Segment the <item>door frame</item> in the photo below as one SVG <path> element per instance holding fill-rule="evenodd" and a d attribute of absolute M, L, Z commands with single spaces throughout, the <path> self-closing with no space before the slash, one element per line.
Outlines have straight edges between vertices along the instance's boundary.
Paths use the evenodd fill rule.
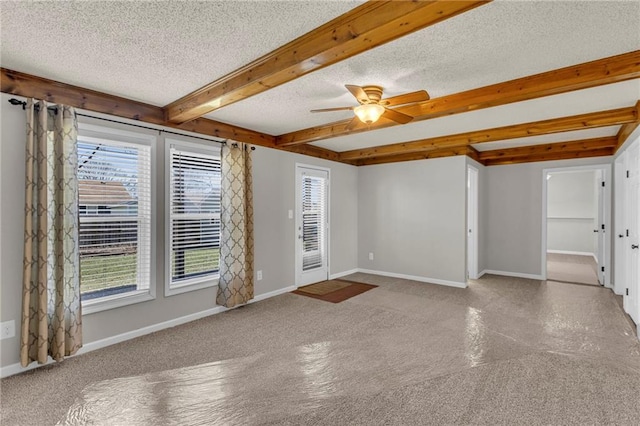
<path fill-rule="evenodd" d="M 479 243 L 478 239 L 479 193 L 479 173 L 478 169 L 471 165 L 467 165 L 467 242 L 467 279 L 478 279 L 479 275 L 478 266 L 478 251 Z"/>
<path fill-rule="evenodd" d="M 300 217 L 300 191 L 298 177 L 299 172 L 303 169 L 307 169 L 319 171 L 327 173 L 326 204 L 326 232 L 325 247 L 327 267 L 327 275 L 326 279 L 328 280 L 330 276 L 330 225 L 331 221 L 330 214 L 331 210 L 330 206 L 331 176 L 331 169 L 319 166 L 295 162 L 294 186 L 295 188 L 294 201 L 295 205 L 294 214 L 294 250 L 295 254 L 294 273 L 294 286 L 297 288 L 303 285 L 300 281 L 301 276 L 298 272 L 298 266 L 302 261 L 302 254 L 298 248 L 298 229 Z"/>
<path fill-rule="evenodd" d="M 615 277 L 613 289 L 615 294 L 620 295 L 624 294 L 626 286 L 626 277 L 627 269 L 625 244 L 627 241 L 624 237 L 627 221 L 626 182 L 625 184 L 627 165 L 627 151 L 625 150 L 614 160 L 614 202 L 615 206 L 614 211 L 615 216 L 614 249 L 614 265 Z"/>
<path fill-rule="evenodd" d="M 547 176 L 549 173 L 578 171 L 601 170 L 603 178 L 605 182 L 604 193 L 604 200 L 599 200 L 603 205 L 605 231 L 604 246 L 604 259 L 598 259 L 598 267 L 605 266 L 605 272 L 603 285 L 607 288 L 611 288 L 611 237 L 612 233 L 611 220 L 611 195 L 612 191 L 611 164 L 595 164 L 593 165 L 576 166 L 553 168 L 546 168 L 542 170 L 542 196 L 541 257 L 541 276 L 543 280 L 547 280 Z"/>

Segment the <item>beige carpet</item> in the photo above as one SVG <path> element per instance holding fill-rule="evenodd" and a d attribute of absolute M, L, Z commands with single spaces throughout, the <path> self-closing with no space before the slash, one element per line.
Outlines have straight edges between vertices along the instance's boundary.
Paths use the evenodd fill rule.
<path fill-rule="evenodd" d="M 600 285 L 597 273 L 597 264 L 592 256 L 571 255 L 551 253 L 547 253 L 547 279 L 550 280 L 593 285 Z"/>
<path fill-rule="evenodd" d="M 289 293 L 73 358 L 59 364 L 2 380 L 1 425 L 95 424 L 100 425 L 357 425 L 464 424 L 507 425 L 636 424 L 640 416 L 640 345 L 610 289 L 489 276 L 461 289 L 356 273 L 347 279 L 380 286 L 337 305 Z"/>

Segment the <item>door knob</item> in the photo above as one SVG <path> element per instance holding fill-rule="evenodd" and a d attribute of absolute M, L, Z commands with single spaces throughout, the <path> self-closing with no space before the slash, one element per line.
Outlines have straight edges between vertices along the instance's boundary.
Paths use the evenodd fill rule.
<path fill-rule="evenodd" d="M 639 247 L 639 245 L 637 244 L 632 244 L 631 247 L 633 249 L 638 249 Z"/>

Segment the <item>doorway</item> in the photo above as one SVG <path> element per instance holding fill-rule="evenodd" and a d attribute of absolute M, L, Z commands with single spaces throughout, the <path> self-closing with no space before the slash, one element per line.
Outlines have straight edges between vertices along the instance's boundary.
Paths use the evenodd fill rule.
<path fill-rule="evenodd" d="M 608 266 L 610 254 L 610 242 L 608 231 L 610 227 L 610 190 L 609 185 L 610 165 L 598 165 L 555 169 L 544 169 L 543 174 L 543 210 L 542 261 L 543 277 L 548 280 L 581 284 L 611 286 L 611 281 Z"/>
<path fill-rule="evenodd" d="M 328 239 L 329 219 L 328 210 L 329 188 L 329 170 L 312 166 L 296 165 L 296 286 L 298 287 L 326 280 L 328 279 Z"/>
<path fill-rule="evenodd" d="M 468 279 L 478 279 L 478 170 L 471 166 L 467 166 L 467 275 Z"/>

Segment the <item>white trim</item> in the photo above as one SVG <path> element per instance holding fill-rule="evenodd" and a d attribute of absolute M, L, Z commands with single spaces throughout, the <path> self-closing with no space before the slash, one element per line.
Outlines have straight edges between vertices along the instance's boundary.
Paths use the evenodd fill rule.
<path fill-rule="evenodd" d="M 376 275 L 405 279 L 422 282 L 453 287 L 460 288 L 467 288 L 468 284 L 464 282 L 458 282 L 433 278 L 418 276 L 389 272 L 364 269 L 359 268 L 358 272 L 366 273 Z"/>
<path fill-rule="evenodd" d="M 247 303 L 253 303 L 267 299 L 273 297 L 293 291 L 297 289 L 297 287 L 293 285 L 287 287 L 269 292 L 259 295 L 255 296 L 254 299 L 251 300 Z"/>
<path fill-rule="evenodd" d="M 558 254 L 574 255 L 581 256 L 588 256 L 593 257 L 596 262 L 596 264 L 598 260 L 596 254 L 588 252 L 573 251 L 557 250 L 547 250 L 547 253 Z"/>
<path fill-rule="evenodd" d="M 482 278 L 486 273 L 487 275 L 487 270 L 481 270 L 483 271 L 479 272 L 477 279 L 478 279 Z"/>
<path fill-rule="evenodd" d="M 523 278 L 537 280 L 544 280 L 543 275 L 530 274 L 514 272 L 491 270 L 485 269 L 481 275 L 488 274 L 504 276 L 510 277 Z"/>
<path fill-rule="evenodd" d="M 156 270 L 157 266 L 156 257 L 157 244 L 156 237 L 157 221 L 156 206 L 157 200 L 156 196 L 157 192 L 157 146 L 158 138 L 156 134 L 151 134 L 143 129 L 133 129 L 137 131 L 124 130 L 113 126 L 108 123 L 92 124 L 81 118 L 78 122 L 78 138 L 101 141 L 114 146 L 141 146 L 149 148 L 149 206 L 150 210 L 149 217 L 149 245 L 147 249 L 149 261 L 148 280 L 146 284 L 149 288 L 142 288 L 133 292 L 93 299 L 81 302 L 83 316 L 111 309 L 156 299 Z M 138 264 L 139 270 L 142 258 L 138 257 Z M 141 284 L 138 277 L 137 285 Z"/>
<path fill-rule="evenodd" d="M 339 278 L 356 273 L 362 271 L 357 268 L 333 274 L 330 274 L 329 279 L 331 280 Z"/>
<path fill-rule="evenodd" d="M 325 232 L 326 236 L 325 241 L 326 265 L 326 279 L 329 279 L 331 265 L 330 260 L 330 252 L 331 242 L 330 238 L 331 232 L 331 168 L 319 166 L 296 162 L 294 168 L 295 172 L 294 179 L 295 184 L 294 235 L 295 240 L 294 243 L 294 268 L 295 286 L 307 285 L 302 283 L 302 254 L 300 248 L 300 242 L 298 238 L 298 229 L 301 225 L 300 221 L 301 215 L 300 191 L 301 189 L 299 175 L 302 169 L 314 170 L 320 172 L 326 172 L 327 176 L 326 181 L 326 193 L 325 200 L 326 223 Z"/>
<path fill-rule="evenodd" d="M 216 158 L 221 161 L 221 145 L 216 146 L 202 143 L 185 135 L 172 135 L 172 137 L 164 137 L 163 141 L 164 145 L 164 174 L 163 178 L 164 182 L 164 224 L 165 242 L 164 253 L 165 269 L 164 296 L 168 297 L 193 291 L 217 286 L 219 282 L 219 272 L 187 280 L 177 283 L 172 283 L 171 264 L 172 235 L 171 228 L 171 211 L 170 207 L 171 199 L 171 149 L 177 149 L 198 154 L 202 154 Z M 175 136 L 183 138 L 179 139 Z"/>
<path fill-rule="evenodd" d="M 467 276 L 470 280 L 479 278 L 478 269 L 479 245 L 479 171 L 475 166 L 467 164 L 467 171 L 466 176 L 467 180 L 466 191 L 467 213 L 466 220 L 466 260 Z M 469 233 L 469 229 L 473 230 L 470 237 Z M 471 247 L 469 247 L 469 240 L 471 237 Z M 471 253 L 474 257 L 469 257 Z"/>
<path fill-rule="evenodd" d="M 153 294 L 147 289 L 143 289 L 141 290 L 97 298 L 83 301 L 82 304 L 82 315 L 89 315 L 100 312 L 139 303 L 150 301 L 155 299 L 155 294 Z"/>
<path fill-rule="evenodd" d="M 69 358 L 107 347 L 119 343 L 149 334 L 155 332 L 174 327 L 200 319 L 227 311 L 233 309 L 217 306 L 212 308 L 159 323 L 113 336 L 85 344 L 77 353 Z M 42 364 L 32 363 L 26 367 L 22 367 L 19 363 L 11 364 L 7 366 L 0 368 L 0 377 L 3 378 L 54 363 L 56 362 L 49 358 L 47 364 Z M 256 296 L 247 303 L 250 304 L 296 290 L 295 285 L 283 288 Z"/>
<path fill-rule="evenodd" d="M 604 211 L 606 236 L 604 240 L 604 258 L 602 264 L 598 263 L 599 267 L 604 266 L 606 271 L 603 285 L 607 288 L 611 288 L 612 264 L 611 260 L 612 246 L 611 236 L 613 231 L 611 224 L 612 208 L 612 189 L 613 183 L 611 167 L 611 163 L 600 163 L 600 164 L 551 168 L 546 168 L 542 170 L 542 195 L 541 258 L 541 271 L 540 278 L 534 279 L 546 279 L 547 273 L 546 255 L 547 251 L 547 186 L 548 182 L 547 177 L 548 173 L 586 171 L 590 170 L 602 172 L 602 178 L 606 184 L 604 188 Z"/>

